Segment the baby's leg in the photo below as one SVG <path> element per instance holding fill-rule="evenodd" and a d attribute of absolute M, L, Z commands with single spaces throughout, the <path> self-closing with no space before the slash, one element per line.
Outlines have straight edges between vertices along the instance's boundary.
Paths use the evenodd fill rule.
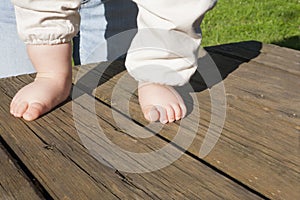
<path fill-rule="evenodd" d="M 138 27 L 138 31 L 131 44 L 126 60 L 126 66 L 129 72 L 136 80 L 141 81 L 148 82 L 147 86 L 142 83 L 139 87 L 139 99 L 145 118 L 151 121 L 159 120 L 163 123 L 175 121 L 185 116 L 186 108 L 181 97 L 171 86 L 181 86 L 187 83 L 197 68 L 197 54 L 201 41 L 201 36 L 199 32 L 200 25 L 205 13 L 215 5 L 216 0 L 171 0 L 153 1 L 133 0 L 137 3 L 139 10 L 137 21 Z M 153 83 L 160 83 L 159 85 Z"/>
<path fill-rule="evenodd" d="M 141 83 L 140 81 L 138 88 L 138 92 L 140 105 L 146 119 L 150 121 L 155 121 L 159 120 L 162 123 L 166 123 L 175 121 L 180 119 L 184 117 L 186 113 L 186 107 L 181 97 L 174 88 L 170 86 L 152 83 Z"/>
<path fill-rule="evenodd" d="M 17 117 L 23 117 L 25 120 L 30 121 L 35 119 L 47 112 L 66 99 L 69 94 L 72 82 L 71 59 L 71 43 L 64 43 L 66 44 L 52 45 L 28 45 L 27 48 L 28 54 L 37 72 L 35 80 L 31 83 L 24 87 L 16 94 L 11 103 L 10 110 L 11 114 Z"/>

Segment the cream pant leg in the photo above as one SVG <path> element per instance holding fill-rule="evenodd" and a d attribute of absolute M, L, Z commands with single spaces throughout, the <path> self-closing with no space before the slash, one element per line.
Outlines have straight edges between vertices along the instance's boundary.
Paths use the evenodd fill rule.
<path fill-rule="evenodd" d="M 201 41 L 201 34 L 195 31 L 200 24 L 205 13 L 215 5 L 216 0 L 133 0 L 138 4 L 139 12 L 137 21 L 138 27 L 138 31 L 132 42 L 126 58 L 126 66 L 128 71 L 136 80 L 163 84 L 175 86 L 179 86 L 188 82 L 190 77 L 194 74 L 197 68 L 197 57 L 198 51 Z"/>

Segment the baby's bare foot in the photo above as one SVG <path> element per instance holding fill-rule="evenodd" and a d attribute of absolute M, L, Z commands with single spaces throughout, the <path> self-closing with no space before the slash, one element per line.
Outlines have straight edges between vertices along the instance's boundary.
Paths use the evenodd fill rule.
<path fill-rule="evenodd" d="M 43 114 L 49 111 L 57 105 L 65 100 L 69 94 L 71 86 L 71 80 L 70 75 L 63 75 L 52 73 L 54 74 L 48 73 L 40 74 L 38 73 L 35 81 L 22 88 L 15 96 L 12 101 L 10 107 L 10 113 L 16 117 L 23 117 L 26 121 L 31 121 L 36 119 Z"/>
<path fill-rule="evenodd" d="M 150 121 L 155 121 L 159 120 L 162 123 L 166 123 L 181 119 L 186 115 L 186 107 L 181 97 L 178 93 L 173 87 L 169 86 L 152 83 L 139 83 L 138 90 L 139 99 L 140 105 L 146 119 Z"/>

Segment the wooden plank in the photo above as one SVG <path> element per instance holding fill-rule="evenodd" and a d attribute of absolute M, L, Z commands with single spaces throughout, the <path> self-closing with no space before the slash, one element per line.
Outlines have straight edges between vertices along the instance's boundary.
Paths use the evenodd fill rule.
<path fill-rule="evenodd" d="M 221 45 L 204 48 L 211 53 L 217 53 L 222 54 L 226 56 L 244 60 L 251 60 L 274 68 L 281 69 L 282 71 L 295 74 L 299 76 L 300 74 L 300 52 L 293 49 L 285 48 L 270 44 L 263 44 L 259 42 L 255 41 L 247 41 L 243 42 Z"/>
<path fill-rule="evenodd" d="M 207 162 L 215 166 L 231 176 L 241 181 L 245 184 L 271 198 L 297 198 L 299 193 L 297 185 L 299 185 L 299 158 L 298 153 L 299 119 L 292 114 L 283 114 L 282 111 L 289 109 L 288 113 L 297 110 L 298 94 L 296 91 L 298 83 L 297 76 L 292 73 L 283 74 L 281 83 L 285 83 L 277 90 L 284 92 L 284 96 L 277 92 L 272 93 L 272 88 L 268 87 L 278 81 L 275 77 L 282 73 L 280 70 L 271 68 L 269 66 L 261 65 L 257 66 L 257 63 L 251 62 L 240 67 L 225 80 L 228 99 L 227 120 L 221 138 L 211 154 L 205 158 Z M 200 124 L 205 128 L 199 131 L 194 143 L 188 151 L 197 156 L 210 119 L 210 101 L 208 91 L 197 94 L 202 109 Z M 111 105 L 111 92 L 119 78 L 125 74 L 121 74 L 113 77 L 107 74 L 101 78 L 112 77 L 109 81 L 102 84 L 94 92 L 95 96 L 107 103 Z M 140 112 L 137 102 L 136 97 L 133 96 L 131 106 L 131 116 L 136 121 L 143 124 L 142 115 L 133 115 Z M 171 140 L 179 126 L 175 124 L 167 125 L 168 128 L 161 130 L 159 134 L 164 137 Z M 216 57 L 219 63 L 225 63 L 224 69 L 232 64 L 242 63 L 231 58 L 227 58 L 227 64 L 224 60 L 224 56 Z M 253 72 L 253 77 L 245 76 L 244 81 L 252 82 L 246 88 L 241 82 L 241 74 L 246 70 Z M 259 83 L 253 78 L 255 74 L 264 78 L 264 83 Z M 88 76 L 97 76 L 97 71 L 101 70 L 101 66 L 94 72 L 90 72 Z M 260 98 L 266 103 L 262 104 L 258 97 L 262 94 L 269 98 Z M 289 105 L 285 99 L 286 95 L 294 105 Z M 264 68 L 268 69 L 269 73 L 262 73 L 260 69 L 265 70 Z M 249 99 L 249 92 L 249 88 L 252 89 L 252 97 Z M 133 84 L 129 82 L 123 85 L 126 94 L 126 85 Z M 263 88 L 259 91 L 253 92 L 258 88 Z M 273 101 L 269 99 L 275 95 Z M 270 76 L 273 72 L 275 76 Z M 244 95 L 248 92 L 248 96 Z M 233 74 L 241 73 L 237 75 Z"/>
<path fill-rule="evenodd" d="M 67 144 L 62 138 L 66 133 L 59 129 L 59 132 L 54 128 L 62 124 L 53 126 L 54 121 L 47 121 L 41 119 L 31 123 L 27 123 L 23 121 L 10 116 L 9 109 L 10 97 L 25 83 L 16 78 L 10 78 L 8 79 L 1 79 L 1 87 L 2 93 L 0 97 L 2 103 L 0 109 L 0 133 L 3 138 L 19 158 L 26 166 L 45 189 L 54 199 L 72 199 L 75 197 L 79 199 L 98 199 L 100 193 L 103 198 L 113 199 L 122 198 L 136 198 L 141 193 L 146 194 L 126 184 L 125 184 L 113 170 L 98 164 L 81 145 L 74 141 L 69 136 Z M 80 164 L 84 164 L 89 166 L 89 171 L 85 171 Z M 97 172 L 97 180 L 90 175 Z M 130 194 L 131 189 L 136 191 Z M 76 134 L 74 127 L 72 133 Z M 56 134 L 54 137 L 52 133 Z"/>
<path fill-rule="evenodd" d="M 251 60 L 247 63 L 241 63 L 232 58 L 226 57 L 222 55 L 211 53 L 211 56 L 214 58 L 217 65 L 223 68 L 230 68 L 231 65 L 240 65 L 234 72 L 230 74 L 230 78 L 225 79 L 225 84 L 229 84 L 231 80 L 239 79 L 237 81 L 245 84 L 241 84 L 235 83 L 236 87 L 234 88 L 239 88 L 249 92 L 250 94 L 256 91 L 258 96 L 262 95 L 266 98 L 259 98 L 262 99 L 268 98 L 270 101 L 264 104 L 270 104 L 270 106 L 277 107 L 280 111 L 279 107 L 285 107 L 284 109 L 288 110 L 293 108 L 293 111 L 291 110 L 288 112 L 295 112 L 289 115 L 297 114 L 296 115 L 300 114 L 299 111 L 299 100 L 300 96 L 299 92 L 299 76 L 295 74 L 291 73 L 285 73 L 280 69 L 274 68 L 271 66 L 256 62 Z M 290 100 L 291 98 L 296 105 L 290 105 Z M 232 89 L 231 84 L 227 88 Z"/>
<path fill-rule="evenodd" d="M 40 199 L 44 199 L 43 195 L 41 193 L 33 184 L 22 170 L 15 162 L 14 160 L 8 153 L 5 149 L 3 145 L 0 143 L 0 159 L 1 163 L 0 172 L 0 199 L 6 200 L 15 199 L 21 199 L 19 200 L 25 199 L 23 200 L 30 199 L 35 200 Z"/>
<path fill-rule="evenodd" d="M 198 198 L 229 199 L 257 199 L 259 197 L 231 180 L 219 174 L 212 169 L 187 155 L 183 155 L 180 159 L 173 164 L 163 169 L 151 173 L 137 174 L 122 174 L 122 172 L 115 173 L 114 170 L 106 169 L 101 163 L 96 161 L 83 147 L 75 129 L 72 114 L 72 102 L 68 102 L 59 108 L 37 120 L 29 123 L 8 116 L 8 110 L 2 108 L 1 113 L 9 120 L 5 121 L 0 121 L 1 125 L 6 131 L 9 130 L 9 135 L 2 131 L 3 137 L 20 158 L 32 172 L 50 194 L 56 199 L 64 195 L 72 199 L 68 193 L 75 189 L 73 197 L 78 195 L 91 198 L 97 196 L 98 199 L 100 193 L 103 198 L 106 194 L 106 190 L 114 194 L 119 197 L 144 198 L 148 199 L 175 198 L 179 198 L 194 199 Z M 159 138 L 154 138 L 148 141 L 133 141 L 132 137 L 113 126 L 113 121 L 111 115 L 111 108 L 96 101 L 97 107 L 98 119 L 100 124 L 106 131 L 110 138 L 122 146 L 132 147 L 134 151 L 138 152 L 151 151 L 167 144 Z M 89 136 L 96 133 L 93 126 L 89 126 L 90 120 L 90 114 L 88 110 L 79 118 L 80 122 L 90 128 L 85 132 Z M 35 165 L 36 161 L 43 161 L 45 158 L 40 156 L 38 157 L 35 152 L 39 152 L 51 160 L 51 170 L 47 165 L 39 168 Z M 20 80 L 11 79 L 9 82 L 1 81 L 1 85 L 14 84 Z M 59 176 L 64 176 L 63 180 L 56 180 L 54 185 L 48 182 L 50 178 L 60 179 Z M 4 107 L 8 106 L 8 102 L 9 98 L 3 98 L 3 94 L 2 97 Z M 100 189 L 102 185 L 106 186 L 103 191 L 95 190 L 95 183 Z M 26 134 L 18 134 L 18 128 L 20 125 Z M 9 96 L 15 92 L 16 88 L 12 91 L 6 91 Z M 35 140 L 43 141 L 43 145 L 36 144 Z M 88 182 L 86 176 L 90 177 L 95 182 Z M 28 147 L 19 144 L 22 140 Z M 20 79 L 25 80 L 29 78 L 24 76 Z M 82 107 L 90 106 L 87 104 L 81 104 Z M 28 150 L 27 148 L 33 148 L 34 152 Z M 62 170 L 62 174 L 56 171 L 58 169 Z M 80 188 L 83 183 L 85 191 Z M 12 128 L 11 123 L 17 123 Z M 38 171 L 43 171 L 42 177 Z M 31 157 L 35 156 L 35 163 Z M 26 140 L 31 140 L 31 143 L 27 143 Z M 117 177 L 119 182 L 114 182 Z M 77 98 L 83 98 L 85 94 Z M 68 189 L 64 193 L 62 189 Z M 75 169 L 82 169 L 74 172 Z M 13 134 L 13 138 L 8 136 Z M 53 156 L 57 160 L 52 160 Z M 65 166 L 68 170 L 63 170 Z M 84 170 L 87 175 L 83 175 Z M 72 176 L 77 176 L 80 180 Z M 69 188 L 64 188 L 65 184 Z"/>
<path fill-rule="evenodd" d="M 237 184 L 220 175 L 213 170 L 190 157 L 184 154 L 181 158 L 177 160 L 172 164 L 161 170 L 139 175 L 130 173 L 125 175 L 136 185 L 140 188 L 145 188 L 144 190 L 153 192 L 155 196 L 162 199 L 167 198 L 181 198 L 190 199 L 205 198 L 203 199 L 217 198 L 224 199 L 222 198 L 234 199 L 242 197 L 243 198 L 259 198 L 256 196 L 252 196 L 250 192 L 246 190 Z M 99 124 L 109 139 L 119 147 L 136 153 L 151 152 L 159 149 L 167 145 L 167 143 L 159 138 L 155 137 L 149 138 L 145 140 L 136 138 L 133 139 L 130 133 L 123 129 L 116 132 L 116 125 L 111 114 L 111 109 L 103 104 L 99 104 L 95 101 L 96 113 L 99 113 Z M 83 99 L 93 97 L 81 96 L 80 105 L 86 113 L 81 112 L 80 122 L 86 127 L 94 127 L 94 124 L 90 122 L 91 116 L 89 102 L 85 102 Z M 135 132 L 140 131 L 140 127 L 133 127 L 128 129 L 128 131 Z M 84 133 L 88 136 L 95 135 L 97 133 L 93 133 L 94 129 L 86 130 L 91 132 Z M 117 157 L 118 162 L 125 162 L 129 158 Z M 141 165 L 146 166 L 151 166 L 151 163 L 145 159 Z M 185 186 L 189 184 L 189 188 L 187 191 Z M 140 160 L 136 160 L 136 162 L 141 162 Z M 74 101 L 77 102 L 76 98 Z"/>

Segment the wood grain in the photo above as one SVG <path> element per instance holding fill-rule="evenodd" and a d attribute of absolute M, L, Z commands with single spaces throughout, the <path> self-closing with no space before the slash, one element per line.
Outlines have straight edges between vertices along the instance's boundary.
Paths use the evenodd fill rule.
<path fill-rule="evenodd" d="M 2 144 L 0 144 L 0 159 L 1 163 L 0 172 L 0 199 L 6 200 L 17 199 L 25 199 L 23 200 L 30 199 L 35 200 L 40 199 L 44 199 L 40 192 L 38 190 L 29 179 L 21 168 L 8 153 Z"/>
<path fill-rule="evenodd" d="M 228 75 L 224 82 L 226 89 L 227 103 L 227 112 L 226 123 L 222 133 L 222 136 L 213 151 L 205 160 L 225 173 L 231 176 L 257 191 L 271 198 L 280 199 L 299 198 L 299 179 L 300 181 L 299 168 L 300 163 L 299 154 L 299 103 L 299 92 L 300 84 L 297 73 L 295 73 L 286 66 L 285 71 L 280 68 L 268 65 L 257 61 L 260 57 L 264 57 L 266 54 L 259 54 L 252 60 L 246 62 L 242 62 L 235 57 L 226 56 L 217 53 L 213 50 L 212 56 L 217 64 L 222 63 L 222 68 L 229 68 L 233 65 L 238 65 L 237 69 Z M 210 117 L 210 100 L 208 90 L 200 93 L 196 93 L 200 105 L 190 105 L 190 107 L 196 106 L 200 106 L 201 112 L 200 128 L 193 145 L 188 149 L 192 154 L 197 156 L 209 123 Z M 105 79 L 110 76 L 109 81 L 103 83 L 95 89 L 81 81 L 78 85 L 83 84 L 82 88 L 89 88 L 96 97 L 110 105 L 114 105 L 111 98 L 113 88 L 120 78 L 125 76 L 126 72 L 123 72 L 116 75 L 112 75 L 106 72 L 100 79 Z M 131 113 L 131 117 L 135 121 L 141 124 L 146 124 L 141 114 L 135 114 L 140 112 L 135 92 L 131 100 L 130 105 Z M 178 128 L 178 124 L 172 124 L 165 127 L 158 133 L 165 138 L 171 141 Z M 133 85 L 135 81 L 127 79 L 128 82 L 119 86 L 123 92 L 117 95 L 119 99 L 126 99 L 130 92 L 127 86 Z M 88 66 L 89 72 L 85 77 L 99 76 L 102 72 L 101 66 Z M 262 49 L 268 49 L 270 53 L 273 45 L 263 45 Z M 288 49 L 284 55 L 284 50 L 281 49 L 282 56 L 290 53 Z M 298 69 L 300 66 L 294 64 L 291 68 Z M 133 129 L 131 125 L 128 129 Z"/>
<path fill-rule="evenodd" d="M 72 102 L 68 102 L 52 112 L 33 122 L 28 123 L 18 119 L 15 119 L 8 114 L 8 106 L 10 98 L 18 88 L 19 82 L 29 82 L 33 78 L 28 76 L 22 76 L 14 79 L 1 80 L 2 85 L 12 84 L 14 86 L 7 86 L 9 92 L 2 87 L 2 91 L 7 91 L 0 97 L 3 104 L 1 108 L 1 119 L 8 119 L 0 121 L 1 127 L 0 131 L 3 138 L 10 146 L 14 150 L 16 154 L 50 195 L 55 199 L 74 199 L 74 197 L 82 199 L 98 199 L 100 194 L 103 198 L 109 199 L 113 198 L 146 199 L 178 198 L 195 199 L 200 197 L 204 198 L 223 199 L 256 199 L 259 197 L 243 187 L 189 156 L 185 155 L 172 165 L 161 170 L 150 173 L 138 174 L 124 174 L 121 172 L 116 173 L 115 169 L 108 168 L 91 156 L 82 144 L 75 128 L 72 113 Z M 146 140 L 139 144 L 123 132 L 119 130 L 112 124 L 111 111 L 110 107 L 100 102 L 96 101 L 97 106 L 98 119 L 101 126 L 104 127 L 105 131 L 114 142 L 118 142 L 128 147 L 133 147 L 133 151 L 140 152 L 148 152 L 165 145 L 167 143 L 159 138 L 155 138 L 150 141 Z M 96 132 L 90 124 L 89 116 L 92 115 L 87 108 L 86 112 L 77 120 L 87 128 L 85 134 L 90 136 Z M 83 95 L 74 100 L 73 104 L 88 94 L 83 93 Z M 82 108 L 89 105 L 81 104 Z M 127 161 L 120 157 L 120 161 Z M 185 188 L 188 184 L 190 189 Z"/>

